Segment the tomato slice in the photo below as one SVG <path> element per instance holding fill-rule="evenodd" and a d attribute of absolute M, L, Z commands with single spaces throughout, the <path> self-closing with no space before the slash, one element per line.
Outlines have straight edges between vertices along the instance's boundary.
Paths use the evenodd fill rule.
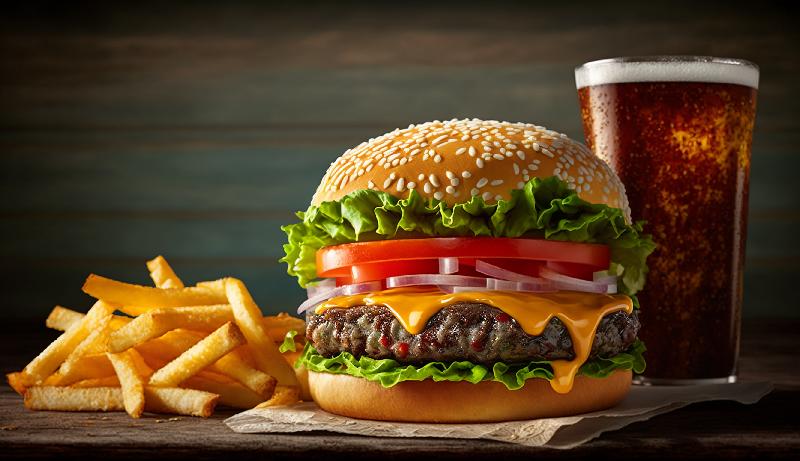
<path fill-rule="evenodd" d="M 390 276 L 414 273 L 438 273 L 438 257 L 457 257 L 465 265 L 474 265 L 474 260 L 479 259 L 490 261 L 497 260 L 511 270 L 532 275 L 538 275 L 538 268 L 544 264 L 556 268 L 569 275 L 585 278 L 594 271 L 608 269 L 610 260 L 610 251 L 605 245 L 518 238 L 462 237 L 441 237 L 443 238 L 402 239 L 344 244 L 321 249 L 316 253 L 318 277 L 327 278 L 335 277 L 351 283 L 383 279 Z"/>

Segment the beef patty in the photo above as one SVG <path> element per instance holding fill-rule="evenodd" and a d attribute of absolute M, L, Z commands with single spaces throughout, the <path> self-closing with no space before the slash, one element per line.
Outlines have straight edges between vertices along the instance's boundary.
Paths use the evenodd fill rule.
<path fill-rule="evenodd" d="M 474 363 L 489 364 L 500 361 L 508 363 L 563 359 L 570 360 L 575 358 L 571 338 L 564 324 L 554 317 L 539 336 L 531 336 L 525 332 L 517 321 L 497 308 L 481 303 L 458 303 L 442 309 L 430 318 L 422 332 L 414 335 L 405 330 L 389 309 L 383 306 L 360 306 L 342 309 L 330 309 L 318 315 L 310 309 L 307 314 L 307 338 L 322 356 L 330 357 L 345 351 L 357 357 L 366 356 L 378 359 L 390 358 L 407 363 L 468 360 Z M 640 325 L 636 312 L 630 314 L 620 311 L 608 315 L 602 319 L 595 334 L 590 357 L 610 357 L 626 350 L 636 339 Z"/>

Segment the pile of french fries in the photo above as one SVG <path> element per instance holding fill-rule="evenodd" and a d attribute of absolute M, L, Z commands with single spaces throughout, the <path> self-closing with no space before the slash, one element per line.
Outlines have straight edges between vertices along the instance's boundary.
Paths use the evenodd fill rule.
<path fill-rule="evenodd" d="M 126 411 L 131 417 L 139 418 L 143 412 L 163 413 L 209 417 L 217 404 L 241 409 L 290 404 L 300 400 L 301 389 L 290 359 L 284 357 L 278 347 L 289 331 L 296 331 L 295 341 L 302 347 L 305 326 L 303 320 L 284 314 L 264 317 L 243 283 L 236 278 L 226 278 L 185 287 L 164 258 L 160 256 L 146 263 L 155 287 L 129 284 L 94 275 L 87 278 L 82 290 L 98 300 L 85 315 L 57 305 L 47 318 L 46 326 L 64 332 L 21 371 L 6 375 L 10 386 L 24 397 L 25 407 L 34 410 L 86 411 Z"/>

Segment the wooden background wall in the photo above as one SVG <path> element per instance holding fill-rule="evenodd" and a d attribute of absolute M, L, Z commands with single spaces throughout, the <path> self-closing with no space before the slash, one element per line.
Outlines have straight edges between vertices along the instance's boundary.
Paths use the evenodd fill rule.
<path fill-rule="evenodd" d="M 656 7 L 649 2 L 537 3 L 406 3 L 377 9 L 341 2 L 274 7 L 261 3 L 204 2 L 187 4 L 24 4 L 2 10 L 0 23 L 0 317 L 39 318 L 56 303 L 84 308 L 90 300 L 79 291 L 84 277 L 91 272 L 140 283 L 148 281 L 143 261 L 162 252 L 188 282 L 231 274 L 244 279 L 265 311 L 291 310 L 304 295 L 278 262 L 284 237 L 278 226 L 292 220 L 292 211 L 305 208 L 327 165 L 349 146 L 409 122 L 472 116 L 539 123 L 582 139 L 572 68 L 584 61 L 618 55 L 661 54 L 706 54 L 747 58 L 761 64 L 762 77 L 754 148 L 745 294 L 746 316 L 800 315 L 794 292 L 800 272 L 798 172 L 800 168 L 800 61 L 800 36 L 790 9 L 761 3 L 710 5 L 695 1 Z"/>

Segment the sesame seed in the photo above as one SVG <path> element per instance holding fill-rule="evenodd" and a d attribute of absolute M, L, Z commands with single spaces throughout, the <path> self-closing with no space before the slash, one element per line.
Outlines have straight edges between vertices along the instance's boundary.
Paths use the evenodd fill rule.
<path fill-rule="evenodd" d="M 525 154 L 524 152 L 520 150 L 521 151 L 517 151 L 516 154 L 520 159 L 521 160 L 525 160 Z"/>
<path fill-rule="evenodd" d="M 397 184 L 396 189 L 398 192 L 402 192 L 405 188 L 405 179 L 401 177 L 398 181 Z"/>
<path fill-rule="evenodd" d="M 436 145 L 448 137 L 447 135 L 443 135 L 435 139 L 431 142 L 431 145 Z"/>
<path fill-rule="evenodd" d="M 532 145 L 534 150 L 538 152 L 539 150 L 540 152 L 540 145 L 536 142 L 535 141 Z"/>
<path fill-rule="evenodd" d="M 493 157 L 494 158 L 498 160 L 503 160 L 505 157 L 501 154 L 494 154 Z"/>
<path fill-rule="evenodd" d="M 483 177 L 477 182 L 476 187 L 480 188 L 483 187 L 489 182 L 487 178 Z"/>
<path fill-rule="evenodd" d="M 415 148 L 417 149 L 412 150 L 409 155 L 413 157 L 420 153 L 421 150 L 419 148 Z"/>
<path fill-rule="evenodd" d="M 418 176 L 418 180 L 420 181 L 424 180 L 425 176 L 424 174 L 420 173 Z"/>
<path fill-rule="evenodd" d="M 430 194 L 432 191 L 433 190 L 430 183 L 426 182 L 425 183 L 423 186 L 423 190 L 426 194 Z"/>
<path fill-rule="evenodd" d="M 514 163 L 513 165 L 514 173 L 515 175 L 519 175 L 520 169 L 517 163 Z"/>
<path fill-rule="evenodd" d="M 507 143 L 505 147 L 508 149 L 514 150 L 517 149 L 517 146 L 514 144 L 509 143 L 508 145 Z"/>
<path fill-rule="evenodd" d="M 471 177 L 471 173 L 469 171 L 465 170 L 461 173 L 461 176 L 466 179 Z"/>
<path fill-rule="evenodd" d="M 482 197 L 485 202 L 491 198 L 491 193 L 487 191 L 482 194 Z"/>
<path fill-rule="evenodd" d="M 383 185 L 383 189 L 388 189 L 391 185 L 393 181 L 393 178 L 389 177 L 384 181 Z"/>
<path fill-rule="evenodd" d="M 369 189 L 374 189 L 375 187 L 375 185 L 373 181 L 371 179 L 369 182 L 368 180 L 368 185 Z"/>
<path fill-rule="evenodd" d="M 493 144 L 495 147 L 501 147 L 501 146 L 500 142 L 496 141 L 494 141 Z"/>
<path fill-rule="evenodd" d="M 459 139 L 462 141 L 466 141 L 471 137 L 467 134 L 466 134 Z"/>
<path fill-rule="evenodd" d="M 399 164 L 401 165 L 405 165 L 407 163 L 408 159 L 409 158 L 404 157 L 401 159 L 400 160 Z"/>
<path fill-rule="evenodd" d="M 452 186 L 447 186 L 446 189 L 445 189 L 448 194 L 453 194 L 455 192 L 455 188 Z"/>
<path fill-rule="evenodd" d="M 499 195 L 495 195 L 494 199 L 496 200 L 494 201 L 500 201 L 502 198 L 502 196 L 498 194 Z"/>
<path fill-rule="evenodd" d="M 455 177 L 455 175 L 451 172 L 453 171 L 447 170 L 445 173 L 448 179 L 451 179 Z"/>
<path fill-rule="evenodd" d="M 391 165 L 394 166 L 398 166 L 399 162 L 399 159 L 394 159 L 393 161 L 392 159 Z"/>
<path fill-rule="evenodd" d="M 434 174 L 430 174 L 429 177 L 430 182 L 433 186 L 438 188 L 440 185 L 440 183 L 438 179 Z"/>
<path fill-rule="evenodd" d="M 412 181 L 413 182 L 408 182 L 407 186 L 406 186 L 409 190 L 417 188 L 416 187 L 416 183 Z"/>
<path fill-rule="evenodd" d="M 396 177 L 397 177 L 395 172 L 392 172 L 389 177 L 392 180 L 396 179 Z"/>
<path fill-rule="evenodd" d="M 517 189 L 521 189 L 524 188 L 525 184 L 525 182 L 521 182 L 523 181 L 517 183 Z"/>
<path fill-rule="evenodd" d="M 460 182 L 460 180 L 456 177 L 455 177 L 451 179 L 450 182 L 452 186 L 458 186 Z"/>
<path fill-rule="evenodd" d="M 501 179 L 497 179 L 492 181 L 491 181 L 490 185 L 493 186 L 498 186 L 503 184 L 504 182 L 505 181 Z"/>
<path fill-rule="evenodd" d="M 438 154 L 436 154 L 434 158 L 434 161 L 437 163 L 441 163 L 442 159 L 442 157 Z"/>
<path fill-rule="evenodd" d="M 463 147 L 460 148 L 455 151 L 456 155 L 460 155 L 464 154 L 467 150 L 467 148 Z"/>
<path fill-rule="evenodd" d="M 476 165 L 478 168 L 482 168 L 484 167 L 484 163 L 482 159 L 481 158 L 477 158 L 476 161 Z"/>
<path fill-rule="evenodd" d="M 436 191 L 434 194 L 434 198 L 438 200 L 440 200 L 443 198 L 444 194 L 440 191 Z"/>
<path fill-rule="evenodd" d="M 472 188 L 471 191 L 470 190 L 472 196 L 476 196 L 480 194 L 480 191 L 476 188 Z"/>
<path fill-rule="evenodd" d="M 477 154 L 476 149 L 472 146 L 470 146 L 468 150 L 470 156 L 474 157 Z"/>
<path fill-rule="evenodd" d="M 487 145 L 484 145 L 483 148 L 484 151 L 490 152 L 492 150 L 491 146 Z"/>
<path fill-rule="evenodd" d="M 554 158 L 554 156 L 551 152 L 546 149 L 542 148 L 542 153 L 550 158 Z"/>

